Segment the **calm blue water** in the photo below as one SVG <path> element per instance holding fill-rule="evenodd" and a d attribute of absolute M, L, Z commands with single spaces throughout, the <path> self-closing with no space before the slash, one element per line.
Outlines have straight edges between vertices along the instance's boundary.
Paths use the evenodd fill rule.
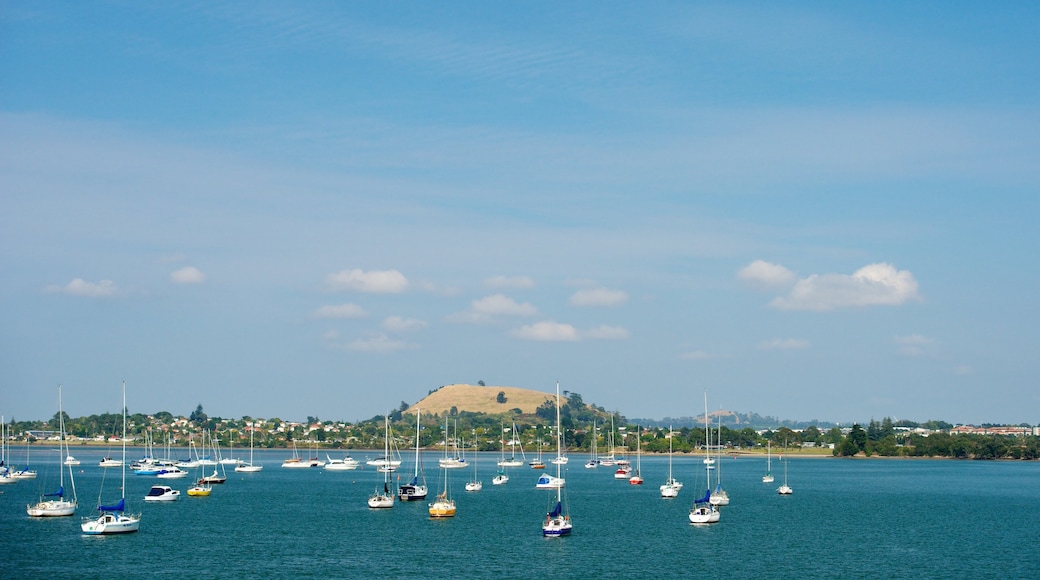
<path fill-rule="evenodd" d="M 306 577 L 536 577 L 552 570 L 566 577 L 687 577 L 1040 578 L 1040 463 L 791 458 L 788 477 L 795 494 L 783 498 L 774 492 L 783 479 L 783 468 L 774 460 L 775 484 L 761 484 L 765 458 L 725 459 L 723 481 L 732 499 L 719 524 L 707 527 L 689 526 L 686 513 L 704 481 L 699 458 L 675 457 L 674 471 L 687 484 L 676 500 L 661 500 L 657 488 L 667 475 L 667 457 L 642 458 L 643 487 L 614 479 L 612 468 L 585 469 L 580 454 L 567 466 L 567 497 L 576 532 L 569 538 L 543 539 L 539 529 L 552 493 L 533 488 L 538 472 L 525 467 L 510 470 L 511 481 L 503 486 L 491 486 L 498 454 L 481 454 L 477 462 L 484 491 L 467 493 L 462 486 L 473 477 L 472 469 L 453 470 L 450 475 L 459 515 L 451 520 L 429 520 L 426 502 L 399 503 L 392 510 L 369 510 L 365 500 L 383 477 L 372 469 L 350 472 L 281 469 L 285 451 L 256 452 L 266 470 L 257 474 L 228 473 L 229 481 L 207 498 L 183 497 L 171 504 L 147 504 L 141 499 L 157 479 L 127 474 L 127 497 L 132 509 L 144 513 L 139 534 L 89 538 L 79 533 L 79 518 L 34 519 L 26 516 L 24 507 L 57 482 L 57 452 L 48 464 L 36 463 L 40 478 L 0 487 L 0 577 L 56 577 L 207 576 L 226 578 L 291 575 Z M 76 476 L 82 515 L 88 515 L 98 496 L 104 470 L 95 466 L 103 451 L 72 450 L 83 462 Z M 435 453 L 427 453 L 425 471 L 432 496 L 440 487 Z M 104 499 L 118 498 L 119 470 L 107 470 Z M 184 493 L 189 480 L 166 481 Z"/>

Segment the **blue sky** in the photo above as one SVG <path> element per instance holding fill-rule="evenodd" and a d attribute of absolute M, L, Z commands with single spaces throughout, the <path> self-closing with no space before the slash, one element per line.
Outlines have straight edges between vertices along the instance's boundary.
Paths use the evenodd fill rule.
<path fill-rule="evenodd" d="M 380 3 L 0 2 L 0 413 L 22 419 L 51 417 L 61 384 L 72 416 L 117 410 L 124 378 L 130 411 L 189 413 L 201 402 L 209 415 L 357 420 L 418 400 L 440 385 L 463 382 L 552 390 L 556 381 L 592 402 L 632 417 L 682 416 L 718 407 L 800 420 L 859 421 L 885 417 L 974 422 L 1040 422 L 1037 229 L 1040 176 L 1040 6 L 1035 3 L 890 2 Z"/>

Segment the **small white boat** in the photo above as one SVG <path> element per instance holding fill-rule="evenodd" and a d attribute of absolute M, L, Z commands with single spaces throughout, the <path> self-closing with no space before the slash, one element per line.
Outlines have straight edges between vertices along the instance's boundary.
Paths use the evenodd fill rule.
<path fill-rule="evenodd" d="M 793 489 L 788 485 L 787 476 L 787 465 L 789 461 L 788 459 L 783 459 L 781 456 L 781 460 L 784 465 L 784 483 L 778 489 L 778 494 L 783 495 L 789 495 L 793 494 Z"/>
<path fill-rule="evenodd" d="M 384 474 L 383 488 L 381 492 L 377 489 L 368 499 L 368 507 L 375 509 L 394 508 L 395 496 L 390 490 L 390 477 L 387 470 Z M 389 414 L 384 418 L 385 424 L 384 439 L 385 447 L 385 457 L 390 457 L 390 447 Z"/>
<path fill-rule="evenodd" d="M 255 473 L 263 470 L 263 465 L 255 465 L 253 461 L 253 443 L 255 427 L 255 423 L 250 425 L 250 455 L 249 462 L 236 465 L 235 472 L 244 473 Z"/>
<path fill-rule="evenodd" d="M 164 485 L 156 485 L 151 487 L 148 493 L 144 498 L 145 501 L 154 502 L 159 502 L 176 501 L 180 496 L 180 491 Z"/>
<path fill-rule="evenodd" d="M 344 471 L 355 470 L 359 467 L 360 463 L 348 455 L 341 459 L 337 458 L 334 459 L 327 455 L 327 460 L 324 466 L 324 470 L 335 471 Z"/>
<path fill-rule="evenodd" d="M 156 476 L 157 478 L 164 479 L 174 479 L 187 478 L 188 472 L 176 466 L 171 466 L 171 467 L 160 469 Z"/>
<path fill-rule="evenodd" d="M 64 467 L 59 467 L 60 482 L 58 490 L 52 493 L 44 494 L 36 504 L 27 505 L 27 512 L 30 517 L 49 517 L 72 516 L 77 508 L 77 503 L 75 483 L 72 466 L 79 463 L 77 460 L 74 465 L 66 460 L 65 464 L 68 468 L 72 494 L 71 499 L 65 497 L 64 482 Z M 67 441 L 65 435 L 64 416 L 61 403 L 61 387 L 59 384 L 59 453 L 63 451 L 67 453 Z"/>
<path fill-rule="evenodd" d="M 69 466 L 78 466 L 82 463 L 77 459 L 70 455 L 68 455 L 64 461 L 64 465 Z"/>
<path fill-rule="evenodd" d="M 711 471 L 714 467 L 708 462 L 709 454 L 708 448 L 710 443 L 707 402 L 705 392 L 705 458 L 704 463 L 707 482 L 707 488 L 705 494 L 702 498 L 695 500 L 693 508 L 691 508 L 688 517 L 691 524 L 708 524 L 717 523 L 720 519 L 721 513 L 717 506 L 711 504 Z"/>
<path fill-rule="evenodd" d="M 500 471 L 492 480 L 493 485 L 501 485 L 506 484 L 509 480 L 509 476 L 504 473 L 504 471 Z"/>
<path fill-rule="evenodd" d="M 771 472 L 771 442 L 767 440 L 767 469 L 766 474 L 762 476 L 762 483 L 774 483 L 774 477 Z"/>
<path fill-rule="evenodd" d="M 121 467 L 124 463 L 120 460 L 109 457 L 105 457 L 100 460 L 98 465 L 103 468 L 116 467 Z"/>
<path fill-rule="evenodd" d="M 90 535 L 108 535 L 132 533 L 137 532 L 140 526 L 140 514 L 127 514 L 125 493 L 126 485 L 125 471 L 126 445 L 126 406 L 125 385 L 124 381 L 123 388 L 122 418 L 123 422 L 122 450 L 121 473 L 121 497 L 118 503 L 110 505 L 99 505 L 96 509 L 100 512 L 99 516 L 85 518 L 80 525 L 83 534 Z"/>

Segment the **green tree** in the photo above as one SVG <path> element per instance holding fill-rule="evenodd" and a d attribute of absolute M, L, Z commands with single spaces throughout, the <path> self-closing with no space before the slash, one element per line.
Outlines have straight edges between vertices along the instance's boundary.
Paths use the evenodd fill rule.
<path fill-rule="evenodd" d="M 496 402 L 500 404 L 502 404 L 506 403 L 508 399 L 507 398 L 504 391 L 500 391 L 497 396 L 496 398 Z"/>
<path fill-rule="evenodd" d="M 202 404 L 200 402 L 195 411 L 192 412 L 189 419 L 193 424 L 201 426 L 203 424 L 208 420 L 208 416 L 204 413 Z"/>

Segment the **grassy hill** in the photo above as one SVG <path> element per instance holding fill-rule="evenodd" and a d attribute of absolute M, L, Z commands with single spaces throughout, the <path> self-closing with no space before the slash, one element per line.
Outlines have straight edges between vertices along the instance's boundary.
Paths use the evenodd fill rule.
<path fill-rule="evenodd" d="M 478 413 L 495 414 L 507 413 L 514 409 L 520 409 L 523 414 L 533 414 L 544 402 L 555 398 L 555 393 L 547 393 L 523 388 L 500 386 L 479 386 L 464 384 L 455 384 L 442 387 L 408 408 L 404 413 L 415 413 L 416 409 L 421 409 L 424 415 L 436 413 L 448 413 L 453 406 L 460 412 L 466 411 Z M 497 400 L 499 393 L 504 393 L 505 402 L 500 404 Z M 566 398 L 561 396 L 561 402 L 565 404 Z"/>

